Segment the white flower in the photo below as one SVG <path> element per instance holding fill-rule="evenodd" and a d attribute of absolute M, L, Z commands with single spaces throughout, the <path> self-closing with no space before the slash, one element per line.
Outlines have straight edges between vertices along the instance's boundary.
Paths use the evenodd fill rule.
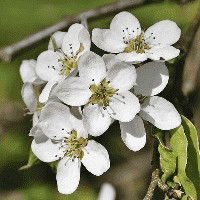
<path fill-rule="evenodd" d="M 172 46 L 171 45 L 175 43 L 179 40 L 181 33 L 180 29 L 175 22 L 168 20 L 164 20 L 156 23 L 150 27 L 144 32 L 141 29 L 140 24 L 137 18 L 129 12 L 123 11 L 116 15 L 112 20 L 110 25 L 110 29 L 103 29 L 95 28 L 92 32 L 92 42 L 98 47 L 108 52 L 115 53 L 119 53 L 116 57 L 122 61 L 131 62 L 140 62 L 144 61 L 148 58 L 158 61 L 160 60 L 166 61 L 176 57 L 179 55 L 180 51 Z"/>
<path fill-rule="evenodd" d="M 73 24 L 69 29 L 67 33 L 57 32 L 53 37 L 52 35 L 53 40 L 49 44 L 49 50 L 43 52 L 39 55 L 37 59 L 36 70 L 37 75 L 43 80 L 48 81 L 48 82 L 41 94 L 39 98 L 40 102 L 43 103 L 47 101 L 51 88 L 57 83 L 65 79 L 68 75 L 72 76 L 76 75 L 77 71 L 78 59 L 83 53 L 90 50 L 91 43 L 89 34 L 87 30 L 85 29 L 83 25 L 79 24 Z M 53 44 L 51 43 L 54 42 L 58 51 L 54 51 L 52 48 Z"/>
<path fill-rule="evenodd" d="M 97 200 L 115 200 L 116 198 L 116 191 L 113 185 L 109 183 L 103 183 L 101 187 L 100 192 L 99 192 Z"/>
<path fill-rule="evenodd" d="M 124 142 L 128 148 L 134 151 L 137 151 L 144 147 L 146 140 L 146 132 L 144 126 L 143 119 L 151 123 L 158 128 L 162 130 L 168 130 L 173 129 L 177 127 L 181 124 L 181 118 L 179 114 L 173 105 L 168 101 L 161 97 L 155 96 L 159 93 L 164 89 L 168 82 L 169 77 L 168 70 L 164 63 L 155 62 L 151 62 L 144 65 L 136 69 L 137 73 L 137 79 L 136 84 L 134 87 L 134 94 L 136 94 L 140 100 L 141 105 L 141 109 L 138 115 L 134 119 L 127 123 L 121 122 L 120 123 L 121 132 L 121 136 Z"/>
<path fill-rule="evenodd" d="M 27 107 L 30 112 L 27 114 L 34 114 L 33 117 L 33 124 L 35 124 L 37 122 L 38 118 L 38 113 L 42 107 L 42 105 L 39 101 L 37 97 L 38 90 L 36 84 L 39 88 L 40 87 L 39 85 L 44 84 L 46 81 L 41 80 L 37 75 L 36 72 L 35 68 L 36 66 L 36 60 L 32 59 L 28 60 L 23 60 L 19 70 L 20 72 L 21 77 L 24 84 L 23 85 L 21 93 L 22 95 L 23 100 Z"/>
<path fill-rule="evenodd" d="M 88 171 L 97 176 L 100 176 L 110 168 L 110 162 L 108 153 L 106 149 L 102 145 L 98 143 L 93 140 L 87 140 L 88 134 L 83 127 L 82 120 L 75 117 L 71 114 L 68 107 L 60 103 L 56 102 L 52 102 L 47 104 L 44 108 L 41 113 L 40 120 L 32 129 L 30 133 L 31 136 L 34 136 L 31 146 L 33 153 L 41 160 L 45 162 L 52 162 L 61 159 L 58 164 L 57 169 L 57 173 L 56 177 L 59 192 L 65 194 L 70 194 L 74 192 L 77 188 L 79 183 L 80 177 L 80 173 L 81 161 Z"/>
<path fill-rule="evenodd" d="M 20 73 L 23 83 L 29 82 L 35 84 L 42 84 L 46 82 L 47 81 L 42 80 L 37 76 L 36 71 L 36 60 L 32 59 L 28 60 L 23 60 L 21 65 L 20 66 L 20 70 L 19 68 Z"/>
<path fill-rule="evenodd" d="M 88 51 L 80 57 L 79 62 L 78 68 L 80 77 L 71 77 L 63 81 L 57 88 L 57 95 L 60 100 L 69 105 L 74 106 L 80 106 L 85 105 L 83 109 L 83 123 L 85 128 L 90 135 L 97 136 L 103 134 L 107 130 L 111 123 L 112 118 L 120 121 L 125 122 L 131 121 L 140 110 L 140 106 L 138 98 L 128 90 L 132 88 L 135 83 L 136 79 L 136 71 L 134 66 L 127 64 L 123 62 L 108 62 L 106 65 L 101 57 L 94 53 Z"/>

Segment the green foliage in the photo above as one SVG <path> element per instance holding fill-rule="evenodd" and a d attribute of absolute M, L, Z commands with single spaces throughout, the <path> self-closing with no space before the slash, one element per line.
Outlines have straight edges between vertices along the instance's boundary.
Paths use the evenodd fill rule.
<path fill-rule="evenodd" d="M 186 117 L 182 116 L 182 125 L 174 129 L 169 131 L 170 137 L 171 150 L 165 146 L 163 139 L 164 131 L 159 130 L 155 127 L 152 135 L 158 139 L 159 145 L 158 149 L 160 154 L 160 165 L 164 174 L 163 174 L 161 178 L 163 182 L 167 182 L 170 187 L 174 187 L 178 184 L 181 184 L 186 194 L 192 197 L 196 200 L 200 198 L 200 160 L 198 143 L 196 130 L 194 126 Z M 174 182 L 168 181 L 172 176 Z"/>
<path fill-rule="evenodd" d="M 179 127 L 169 131 L 171 135 L 170 142 L 171 142 L 171 146 L 175 156 L 177 157 L 177 175 L 185 191 L 185 193 L 191 196 L 195 199 L 197 199 L 197 194 L 194 185 L 191 180 L 187 177 L 185 169 L 186 168 L 187 160 L 187 139 L 185 135 L 183 125 L 179 126 Z"/>
<path fill-rule="evenodd" d="M 31 148 L 30 150 L 29 157 L 27 165 L 21 167 L 19 170 L 27 169 L 31 167 L 40 163 L 42 162 L 35 156 L 36 155 L 32 152 Z"/>
<path fill-rule="evenodd" d="M 57 168 L 58 162 L 61 160 L 56 160 L 56 161 L 48 163 L 46 164 L 50 165 L 50 166 L 55 173 L 57 173 Z"/>
<path fill-rule="evenodd" d="M 187 138 L 188 144 L 187 150 L 187 154 L 188 158 L 186 168 L 186 173 L 188 177 L 193 183 L 196 189 L 198 199 L 200 199 L 200 160 L 198 142 L 197 132 L 195 128 L 195 127 L 186 117 L 182 116 L 182 125 L 184 129 L 185 134 Z"/>

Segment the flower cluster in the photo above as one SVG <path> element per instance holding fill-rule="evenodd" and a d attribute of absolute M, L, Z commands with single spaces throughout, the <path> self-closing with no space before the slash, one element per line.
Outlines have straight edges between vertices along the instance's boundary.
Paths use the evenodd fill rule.
<path fill-rule="evenodd" d="M 67 32 L 57 32 L 52 35 L 47 50 L 41 53 L 36 60 L 24 60 L 20 67 L 21 76 L 24 83 L 22 90 L 23 100 L 33 117 L 33 126 L 29 134 L 34 137 L 31 147 L 34 154 L 41 160 L 45 162 L 51 162 L 59 160 L 57 168 L 57 183 L 59 192 L 65 194 L 73 193 L 79 185 L 81 163 L 93 174 L 98 176 L 110 169 L 110 162 L 107 149 L 88 136 L 100 136 L 109 128 L 113 121 L 118 120 L 121 128 L 121 136 L 123 141 L 130 150 L 137 151 L 144 147 L 146 140 L 146 133 L 143 121 L 148 121 L 161 130 L 169 130 L 181 125 L 181 117 L 173 105 L 163 98 L 157 96 L 167 85 L 169 78 L 168 70 L 163 61 L 169 60 L 178 56 L 180 51 L 171 45 L 178 41 L 181 32 L 176 23 L 169 20 L 164 20 L 153 25 L 144 32 L 141 28 L 138 19 L 130 13 L 125 11 L 116 15 L 111 22 L 110 29 L 93 29 L 92 34 L 92 42 L 98 47 L 111 53 L 100 56 L 90 50 L 91 42 L 89 32 L 80 24 L 72 24 Z M 154 61 L 135 67 L 133 64 L 145 61 L 148 57 Z"/>

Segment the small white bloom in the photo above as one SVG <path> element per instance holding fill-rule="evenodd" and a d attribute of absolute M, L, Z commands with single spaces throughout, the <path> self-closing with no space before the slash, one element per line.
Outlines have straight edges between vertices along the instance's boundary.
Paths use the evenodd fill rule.
<path fill-rule="evenodd" d="M 57 88 L 57 94 L 58 98 L 68 105 L 75 106 L 80 106 L 85 105 L 83 109 L 83 123 L 85 128 L 90 135 L 97 136 L 103 134 L 107 130 L 111 123 L 112 118 L 120 121 L 125 122 L 131 121 L 140 110 L 140 106 L 138 98 L 128 90 L 132 88 L 135 83 L 136 79 L 136 71 L 134 66 L 127 64 L 123 62 L 109 62 L 105 64 L 103 59 L 95 53 L 88 51 L 80 57 L 78 69 L 79 69 L 79 77 L 71 77 L 63 81 Z M 107 69 L 106 66 L 110 66 Z M 112 64 L 112 66 L 108 65 Z"/>
<path fill-rule="evenodd" d="M 41 84 L 45 83 L 45 81 L 40 79 L 37 75 L 36 72 L 36 60 L 32 59 L 28 60 L 23 60 L 21 65 L 20 66 L 20 70 L 19 68 L 20 73 L 23 83 L 28 82 L 35 84 Z"/>
<path fill-rule="evenodd" d="M 113 185 L 109 183 L 103 183 L 101 187 L 100 192 L 99 192 L 97 200 L 115 200 L 116 198 L 116 191 Z"/>
<path fill-rule="evenodd" d="M 45 162 L 52 162 L 61 159 L 58 164 L 57 169 L 57 173 L 56 177 L 59 192 L 65 194 L 70 194 L 74 192 L 77 188 L 79 183 L 80 177 L 80 173 L 81 161 L 86 168 L 86 169 L 96 176 L 100 176 L 110 168 L 110 162 L 108 153 L 106 149 L 102 145 L 98 143 L 93 140 L 88 140 L 88 134 L 83 127 L 82 120 L 75 117 L 71 114 L 69 108 L 63 104 L 57 102 L 49 103 L 44 107 L 41 113 L 40 120 L 32 129 L 29 136 L 34 136 L 31 147 L 34 154 L 41 160 Z"/>
<path fill-rule="evenodd" d="M 60 32 L 56 32 L 52 37 L 55 41 L 51 41 L 49 44 L 48 50 L 43 52 L 39 55 L 37 59 L 36 70 L 37 75 L 43 80 L 48 81 L 48 82 L 41 94 L 39 98 L 40 102 L 43 103 L 47 101 L 51 89 L 55 84 L 60 82 L 68 76 L 75 76 L 77 72 L 78 59 L 84 52 L 89 51 L 91 43 L 89 34 L 87 30 L 85 29 L 83 25 L 75 23 L 70 27 L 67 33 Z M 54 42 L 56 46 L 56 51 L 54 50 L 52 42 Z"/>
<path fill-rule="evenodd" d="M 103 29 L 95 28 L 92 32 L 92 42 L 98 47 L 106 51 L 113 53 L 119 53 L 115 58 L 128 62 L 140 62 L 144 61 L 148 58 L 158 61 L 166 61 L 176 57 L 179 55 L 180 51 L 172 46 L 171 45 L 175 43 L 179 40 L 181 33 L 180 29 L 175 22 L 168 20 L 164 20 L 156 23 L 150 27 L 144 32 L 141 29 L 140 24 L 137 18 L 133 15 L 127 11 L 123 11 L 116 15 L 112 20 L 110 25 L 110 29 Z"/>
<path fill-rule="evenodd" d="M 168 70 L 164 63 L 156 62 L 152 62 L 141 66 L 136 69 L 137 73 L 137 79 L 136 84 L 134 87 L 134 92 L 140 100 L 141 105 L 141 109 L 138 116 L 129 122 L 125 123 L 120 121 L 121 135 L 123 140 L 127 147 L 134 151 L 137 151 L 144 147 L 146 140 L 146 133 L 143 121 L 142 119 L 148 121 L 158 128 L 162 130 L 168 130 L 173 129 L 177 127 L 181 124 L 181 119 L 180 115 L 172 104 L 168 101 L 161 97 L 155 96 L 159 93 L 164 89 L 168 82 L 169 76 Z"/>

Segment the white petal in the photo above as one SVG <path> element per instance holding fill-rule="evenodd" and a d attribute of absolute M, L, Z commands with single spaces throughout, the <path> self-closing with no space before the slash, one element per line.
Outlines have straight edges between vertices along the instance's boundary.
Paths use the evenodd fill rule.
<path fill-rule="evenodd" d="M 127 37 L 125 36 L 128 35 L 132 37 L 129 39 L 135 39 L 141 33 L 141 29 L 140 24 L 138 20 L 135 16 L 130 13 L 126 11 L 125 11 L 118 13 L 112 20 L 110 25 L 110 29 L 113 30 L 114 30 L 123 37 Z"/>
<path fill-rule="evenodd" d="M 40 135 L 44 135 L 43 131 L 42 130 L 41 125 L 42 124 L 38 123 L 36 124 L 32 127 L 30 131 L 29 136 L 35 136 L 33 137 Z"/>
<path fill-rule="evenodd" d="M 118 59 L 122 61 L 129 62 L 142 62 L 146 60 L 147 59 L 147 55 L 144 53 L 140 54 L 139 52 L 139 54 L 134 51 L 130 53 L 118 53 L 120 54 L 116 55 L 116 59 Z"/>
<path fill-rule="evenodd" d="M 54 102 L 46 104 L 41 113 L 40 120 L 42 125 L 42 129 L 44 133 L 48 137 L 52 139 L 61 139 L 69 135 L 69 133 L 73 128 L 73 127 L 70 121 L 70 111 L 68 107 L 60 103 L 56 102 Z"/>
<path fill-rule="evenodd" d="M 175 22 L 168 20 L 164 20 L 159 22 L 158 22 L 153 25 L 146 30 L 144 34 L 144 38 L 146 43 L 149 44 L 159 44 L 159 43 L 163 45 L 171 45 L 175 43 L 179 40 L 181 34 L 181 30 L 177 25 Z"/>
<path fill-rule="evenodd" d="M 173 104 L 161 97 L 153 96 L 155 97 L 150 97 L 144 101 L 144 102 L 141 107 L 140 115 L 143 119 L 148 121 L 158 128 L 162 130 L 168 130 L 173 129 L 177 127 L 181 124 L 181 118 L 179 114 L 173 105 Z"/>
<path fill-rule="evenodd" d="M 45 51 L 40 54 L 37 59 L 36 70 L 37 75 L 43 80 L 48 81 L 56 77 L 54 76 L 59 76 L 60 72 L 60 71 L 63 67 L 62 64 L 63 66 L 62 62 L 58 62 L 58 59 L 60 59 L 64 56 L 62 54 L 58 52 L 54 52 L 53 50 L 47 50 L 49 51 Z"/>
<path fill-rule="evenodd" d="M 140 104 L 138 99 L 135 95 L 128 91 L 124 92 L 123 92 L 118 95 L 115 94 L 114 96 L 110 98 L 109 104 L 106 108 L 111 117 L 115 119 L 123 122 L 127 122 L 131 121 L 140 110 Z"/>
<path fill-rule="evenodd" d="M 67 34 L 65 36 L 63 40 L 62 49 L 65 54 L 69 57 L 74 57 L 79 49 L 80 45 L 80 43 L 78 37 L 78 36 L 80 32 L 84 27 L 82 24 L 74 23 L 76 24 L 71 25 L 69 29 Z"/>
<path fill-rule="evenodd" d="M 159 61 L 163 61 L 162 62 L 170 60 L 178 56 L 180 52 L 180 50 L 175 48 L 176 47 L 166 45 L 164 46 L 157 46 L 153 47 L 149 50 L 146 51 L 146 53 L 148 57 L 149 58 L 153 60 Z"/>
<path fill-rule="evenodd" d="M 27 82 L 31 82 L 35 84 L 41 84 L 45 82 L 39 78 L 36 73 L 35 66 L 36 68 L 36 60 L 32 59 L 29 60 L 23 60 L 21 65 L 20 66 L 20 73 L 22 80 L 24 83 Z"/>
<path fill-rule="evenodd" d="M 52 80 L 48 81 L 48 82 L 43 89 L 39 97 L 39 102 L 43 103 L 47 102 L 48 99 L 52 88 L 57 82 L 57 80 Z"/>
<path fill-rule="evenodd" d="M 37 140 L 35 139 L 32 141 L 31 148 L 33 152 L 41 161 L 46 162 L 52 162 L 59 159 L 59 156 L 63 156 L 65 154 L 59 149 L 60 145 L 59 143 L 55 144 L 47 137 L 43 134 L 44 135 L 40 137 L 40 142 L 36 142 Z"/>
<path fill-rule="evenodd" d="M 83 122 L 85 130 L 91 135 L 94 136 L 98 136 L 104 133 L 109 127 L 111 123 L 111 118 L 108 114 L 108 113 L 101 108 L 103 107 L 97 104 L 96 104 L 94 105 L 87 105 L 84 107 L 83 114 Z"/>
<path fill-rule="evenodd" d="M 27 107 L 32 113 L 35 112 L 35 111 L 37 107 L 37 100 L 35 95 L 34 90 L 31 83 L 27 82 L 23 85 L 22 90 L 22 92 L 21 90 L 23 100 Z"/>
<path fill-rule="evenodd" d="M 99 193 L 98 196 L 97 200 L 115 200 L 116 198 L 116 191 L 112 184 L 108 183 L 103 183 L 103 185 L 102 185 Z"/>
<path fill-rule="evenodd" d="M 119 89 L 119 92 L 125 90 L 129 90 L 132 88 L 136 81 L 136 70 L 134 66 L 133 65 L 129 65 L 124 62 L 117 62 L 108 70 L 106 80 L 111 82 L 109 84 L 110 87 L 115 89 Z"/>
<path fill-rule="evenodd" d="M 89 33 L 86 28 L 84 28 L 79 32 L 78 39 L 81 44 L 82 42 L 83 48 L 84 46 L 84 51 L 78 54 L 78 56 L 82 55 L 84 52 L 89 51 L 91 46 L 91 42 Z"/>
<path fill-rule="evenodd" d="M 99 48 L 103 50 L 108 52 L 115 53 L 123 52 L 124 50 L 127 46 L 124 42 L 122 37 L 116 32 L 112 30 L 108 29 L 104 29 L 94 28 L 92 32 L 92 42 Z"/>
<path fill-rule="evenodd" d="M 115 54 L 104 54 L 102 57 L 103 59 L 107 70 L 109 70 L 115 63 L 120 62 L 122 61 L 118 59 L 117 60 Z"/>
<path fill-rule="evenodd" d="M 80 118 L 79 119 L 74 116 L 75 115 L 70 114 L 70 120 L 73 126 L 73 129 L 77 131 L 77 136 L 80 137 L 87 138 L 88 136 L 88 134 L 85 129 L 83 125 L 82 117 Z"/>
<path fill-rule="evenodd" d="M 144 125 L 142 120 L 141 117 L 140 117 L 136 115 L 134 119 L 129 122 L 118 122 L 120 123 L 121 135 L 122 139 L 126 145 L 129 149 L 134 151 L 138 151 L 144 147 L 146 143 L 146 133 Z"/>
<path fill-rule="evenodd" d="M 105 79 L 106 73 L 106 69 L 105 64 L 102 58 L 98 55 L 90 51 L 86 52 L 79 58 L 79 63 L 78 68 L 80 77 L 84 78 L 87 81 L 92 84 L 99 84 L 99 82 L 103 80 L 104 77 Z"/>
<path fill-rule="evenodd" d="M 80 178 L 80 170 L 81 164 L 78 158 L 75 158 L 74 160 L 70 158 L 63 158 L 58 164 L 57 169 L 57 173 L 56 177 L 57 181 L 58 191 L 63 194 L 70 194 L 74 192 L 77 188 L 79 184 Z"/>
<path fill-rule="evenodd" d="M 146 64 L 145 64 L 136 69 L 137 75 L 137 79 L 136 84 L 134 87 L 134 93 L 140 95 L 149 96 L 153 96 L 161 92 L 166 86 L 168 82 L 169 78 L 169 73 L 167 68 L 164 63 L 156 62 L 151 62 Z"/>
<path fill-rule="evenodd" d="M 39 119 L 38 112 L 34 112 L 33 117 L 33 126 L 34 126 L 38 123 Z"/>
<path fill-rule="evenodd" d="M 63 40 L 67 32 L 64 32 L 58 31 L 56 32 L 52 35 L 54 42 L 56 45 L 57 49 L 60 49 L 62 46 Z M 54 50 L 54 49 L 51 38 L 50 39 L 48 47 L 48 50 Z"/>
<path fill-rule="evenodd" d="M 109 155 L 105 147 L 93 140 L 89 140 L 87 146 L 83 149 L 84 151 L 84 155 L 82 160 L 81 161 L 88 171 L 97 176 L 100 176 L 110 168 L 110 162 Z"/>
<path fill-rule="evenodd" d="M 60 100 L 69 105 L 74 106 L 80 106 L 86 104 L 89 100 L 89 99 L 92 94 L 89 88 L 89 83 L 88 85 L 86 81 L 85 83 L 85 79 L 80 77 L 70 77 L 59 84 L 57 90 L 57 94 L 56 94 Z"/>

